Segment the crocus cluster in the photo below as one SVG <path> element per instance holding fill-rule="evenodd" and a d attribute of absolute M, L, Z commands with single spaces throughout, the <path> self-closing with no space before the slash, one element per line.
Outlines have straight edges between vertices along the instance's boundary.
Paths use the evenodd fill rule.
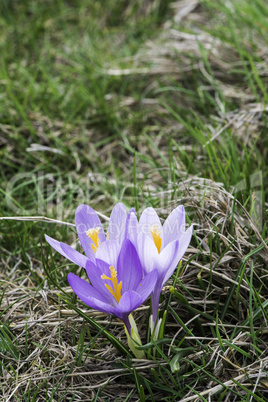
<path fill-rule="evenodd" d="M 48 243 L 60 253 L 74 263 L 85 268 L 90 283 L 72 273 L 68 273 L 69 284 L 80 299 L 89 306 L 100 311 L 116 316 L 124 322 L 129 333 L 131 333 L 129 314 L 138 307 L 151 295 L 153 318 L 153 323 L 156 323 L 159 305 L 159 299 L 161 291 L 165 283 L 171 276 L 189 245 L 192 234 L 192 226 L 185 231 L 185 214 L 183 205 L 174 209 L 162 225 L 158 216 L 153 208 L 145 208 L 138 221 L 134 208 L 127 212 L 126 207 L 121 203 L 117 203 L 113 209 L 110 218 L 107 232 L 106 234 L 96 212 L 89 206 L 82 204 L 77 208 L 75 218 L 77 233 L 85 255 L 80 253 L 68 245 L 46 236 Z"/>

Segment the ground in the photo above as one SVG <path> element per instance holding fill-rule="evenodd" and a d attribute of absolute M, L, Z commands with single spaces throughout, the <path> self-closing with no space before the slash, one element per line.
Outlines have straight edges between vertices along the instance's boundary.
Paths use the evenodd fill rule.
<path fill-rule="evenodd" d="M 268 388 L 267 321 L 268 290 L 267 273 L 268 252 L 267 233 L 267 169 L 268 151 L 267 118 L 268 7 L 264 0 L 211 1 L 207 0 L 171 1 L 152 0 L 131 2 L 110 0 L 99 2 L 88 0 L 27 0 L 22 2 L 4 0 L 0 6 L 0 143 L 1 173 L 0 234 L 1 238 L 0 303 L 0 387 L 5 401 L 266 401 Z M 74 213 L 79 204 L 86 203 L 99 212 L 105 226 L 113 206 L 122 201 L 128 208 L 135 207 L 138 215 L 148 206 L 154 207 L 163 221 L 176 205 L 185 205 L 187 225 L 194 224 L 194 235 L 180 265 L 162 291 L 161 314 L 166 311 L 166 326 L 162 341 L 152 343 L 148 337 L 149 300 L 134 312 L 147 359 L 136 359 L 129 350 L 123 324 L 114 318 L 88 308 L 76 298 L 66 279 L 69 271 L 85 277 L 83 270 L 54 251 L 45 241 L 44 233 L 80 249 L 74 224 Z"/>

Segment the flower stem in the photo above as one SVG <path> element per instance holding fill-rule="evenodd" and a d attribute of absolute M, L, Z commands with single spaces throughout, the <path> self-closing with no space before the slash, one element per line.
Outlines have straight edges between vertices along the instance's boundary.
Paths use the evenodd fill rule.
<path fill-rule="evenodd" d="M 125 319 L 124 317 L 124 321 L 123 319 L 126 328 L 130 336 L 131 336 L 131 326 L 128 315 Z"/>

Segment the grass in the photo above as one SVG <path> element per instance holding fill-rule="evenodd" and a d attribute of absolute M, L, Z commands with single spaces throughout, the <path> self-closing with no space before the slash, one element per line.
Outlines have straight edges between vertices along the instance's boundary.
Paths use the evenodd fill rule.
<path fill-rule="evenodd" d="M 202 0 L 187 9 L 184 2 L 146 1 L 127 2 L 108 0 L 98 3 L 91 0 L 19 2 L 5 0 L 0 4 L 0 127 L 1 187 L 0 356 L 0 387 L 5 401 L 79 401 L 159 401 L 265 401 L 267 397 L 267 263 L 268 259 L 267 228 L 268 169 L 267 90 L 268 9 L 265 0 L 231 2 Z M 140 212 L 147 206 L 154 206 L 163 220 L 178 203 L 185 206 L 188 223 L 195 223 L 195 233 L 181 265 L 162 291 L 161 311 L 168 311 L 163 341 L 153 343 L 145 336 L 148 331 L 149 301 L 134 313 L 141 334 L 146 359 L 135 359 L 129 351 L 122 323 L 84 306 L 72 292 L 67 281 L 68 272 L 83 274 L 81 269 L 51 250 L 44 240 L 44 233 L 76 246 L 76 233 L 72 225 L 76 206 L 85 202 L 107 217 L 118 200 Z"/>

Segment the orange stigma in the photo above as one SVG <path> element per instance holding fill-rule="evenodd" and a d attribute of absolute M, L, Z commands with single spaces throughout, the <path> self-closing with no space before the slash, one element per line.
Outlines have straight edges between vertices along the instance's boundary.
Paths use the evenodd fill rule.
<path fill-rule="evenodd" d="M 157 248 L 158 252 L 159 253 L 160 253 L 162 240 L 160 234 L 161 233 L 159 229 L 158 230 L 157 225 L 153 225 L 150 230 L 151 233 L 155 244 Z"/>
<path fill-rule="evenodd" d="M 101 228 L 99 227 L 95 227 L 97 228 L 88 229 L 90 230 L 86 231 L 86 234 L 90 237 L 94 244 L 91 244 L 92 250 L 93 248 L 93 250 L 95 254 L 98 248 L 101 243 L 99 237 L 99 232 Z"/>
<path fill-rule="evenodd" d="M 117 273 L 114 267 L 112 266 L 109 267 L 111 273 L 111 277 L 109 277 L 104 274 L 101 277 L 101 279 L 105 279 L 113 281 L 112 282 L 114 290 L 112 287 L 107 284 L 105 284 L 105 286 L 114 297 L 118 303 L 119 302 L 121 298 L 122 280 L 118 285 L 117 274 Z"/>

